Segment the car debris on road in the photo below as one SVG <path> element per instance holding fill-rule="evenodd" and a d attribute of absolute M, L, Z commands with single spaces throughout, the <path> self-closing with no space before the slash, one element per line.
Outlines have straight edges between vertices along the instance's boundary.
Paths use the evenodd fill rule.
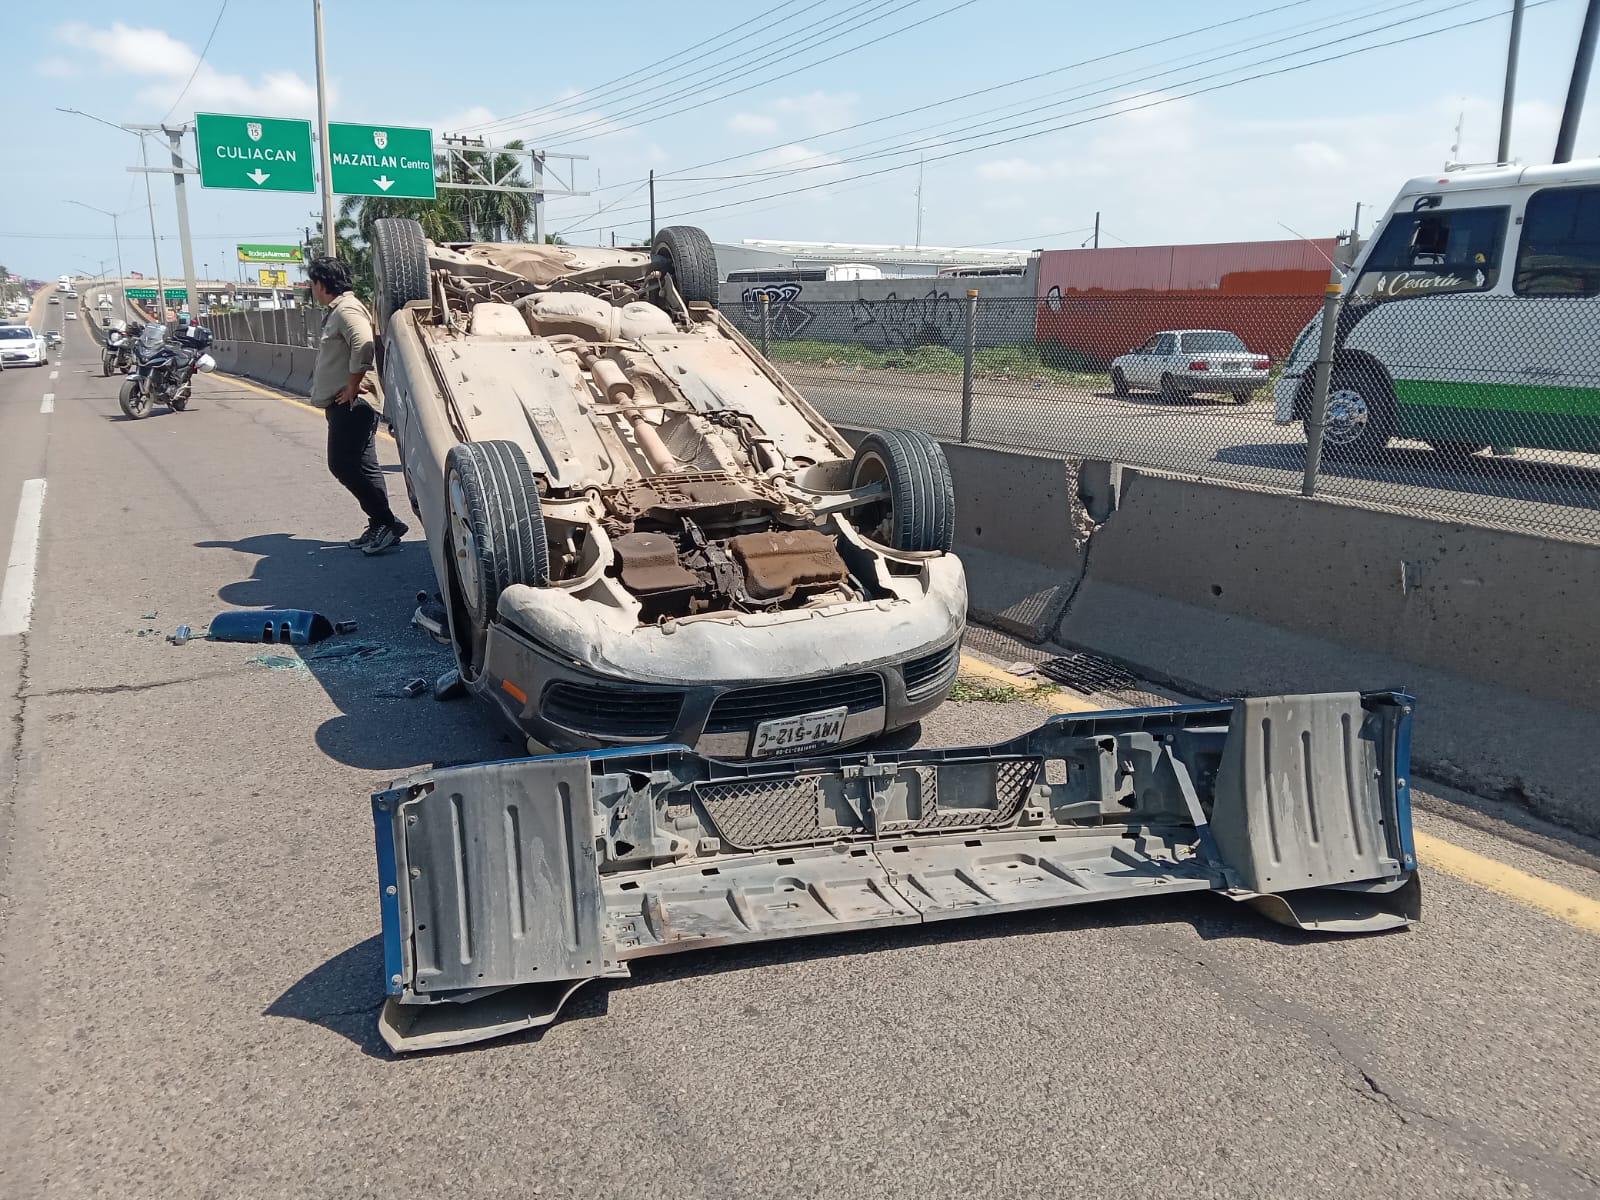
<path fill-rule="evenodd" d="M 1001 745 L 730 763 L 671 746 L 518 759 L 431 771 L 403 779 L 373 797 L 386 999 L 378 1026 L 397 1053 L 463 1044 L 548 1025 L 583 983 L 626 976 L 633 959 L 711 947 L 1178 892 L 1214 891 L 1297 928 L 1348 934 L 1402 928 L 1421 916 L 1408 782 L 1412 698 L 1397 692 L 1281 696 L 1062 716 Z"/>

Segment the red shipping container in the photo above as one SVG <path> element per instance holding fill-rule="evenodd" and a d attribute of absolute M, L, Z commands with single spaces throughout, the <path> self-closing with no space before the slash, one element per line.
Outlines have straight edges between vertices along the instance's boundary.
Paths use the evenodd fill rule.
<path fill-rule="evenodd" d="M 1317 310 L 1338 240 L 1328 239 L 1044 251 L 1040 260 L 1037 339 L 1064 359 L 1100 366 L 1142 344 L 1151 334 L 1170 329 L 1226 329 L 1239 335 L 1250 349 L 1279 360 L 1286 355 L 1296 336 Z"/>

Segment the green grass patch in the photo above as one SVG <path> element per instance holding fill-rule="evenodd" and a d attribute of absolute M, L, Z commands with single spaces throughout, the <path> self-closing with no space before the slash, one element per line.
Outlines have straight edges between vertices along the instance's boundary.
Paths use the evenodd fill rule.
<path fill-rule="evenodd" d="M 958 678 L 947 699 L 956 703 L 971 702 L 1002 703 L 1025 702 L 1056 693 L 1058 689 L 1049 683 L 1028 686 L 990 683 L 963 675 Z"/>
<path fill-rule="evenodd" d="M 769 357 L 775 362 L 803 365 L 906 372 L 910 374 L 961 375 L 963 368 L 963 355 L 943 345 L 926 345 L 907 348 L 875 349 L 859 345 L 795 339 L 771 342 Z M 991 347 L 974 352 L 975 377 L 1036 380 L 1104 390 L 1110 386 L 1106 373 L 1048 365 L 1034 346 Z"/>

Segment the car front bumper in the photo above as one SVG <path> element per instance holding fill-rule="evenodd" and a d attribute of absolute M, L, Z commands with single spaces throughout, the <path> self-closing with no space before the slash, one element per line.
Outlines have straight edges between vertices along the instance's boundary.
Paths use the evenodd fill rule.
<path fill-rule="evenodd" d="M 1213 891 L 1290 926 L 1334 935 L 1400 929 L 1421 917 L 1408 787 L 1411 696 L 1391 692 L 1285 696 L 1063 716 L 1011 741 L 983 747 L 891 751 L 731 765 L 670 746 L 483 763 L 414 775 L 373 796 L 385 997 L 379 1028 L 389 1048 L 402 1053 L 463 1044 L 546 1026 L 580 985 L 630 974 L 632 960 L 709 948 L 1186 892 Z"/>
<path fill-rule="evenodd" d="M 956 678 L 966 607 L 965 579 L 959 560 L 949 555 L 928 561 L 920 592 L 911 599 L 868 601 L 831 610 L 799 610 L 778 615 L 619 629 L 593 619 L 593 605 L 551 589 L 508 589 L 488 634 L 484 671 L 476 689 L 527 735 L 556 750 L 674 742 L 716 757 L 740 758 L 749 754 L 755 727 L 764 721 L 847 708 L 841 746 L 911 726 L 941 703 Z"/>
<path fill-rule="evenodd" d="M 1296 400 L 1303 381 L 1303 373 L 1290 374 L 1286 370 L 1273 384 L 1274 418 L 1276 424 L 1285 425 L 1293 423 L 1298 417 L 1296 410 Z"/>

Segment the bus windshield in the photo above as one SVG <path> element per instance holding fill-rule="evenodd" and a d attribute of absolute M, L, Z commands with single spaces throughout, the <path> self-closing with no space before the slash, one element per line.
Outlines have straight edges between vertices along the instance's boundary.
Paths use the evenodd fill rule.
<path fill-rule="evenodd" d="M 1484 291 L 1493 288 L 1499 277 L 1508 213 L 1505 207 L 1429 209 L 1391 215 L 1368 257 L 1352 294 L 1356 300 L 1388 300 L 1449 292 Z"/>

